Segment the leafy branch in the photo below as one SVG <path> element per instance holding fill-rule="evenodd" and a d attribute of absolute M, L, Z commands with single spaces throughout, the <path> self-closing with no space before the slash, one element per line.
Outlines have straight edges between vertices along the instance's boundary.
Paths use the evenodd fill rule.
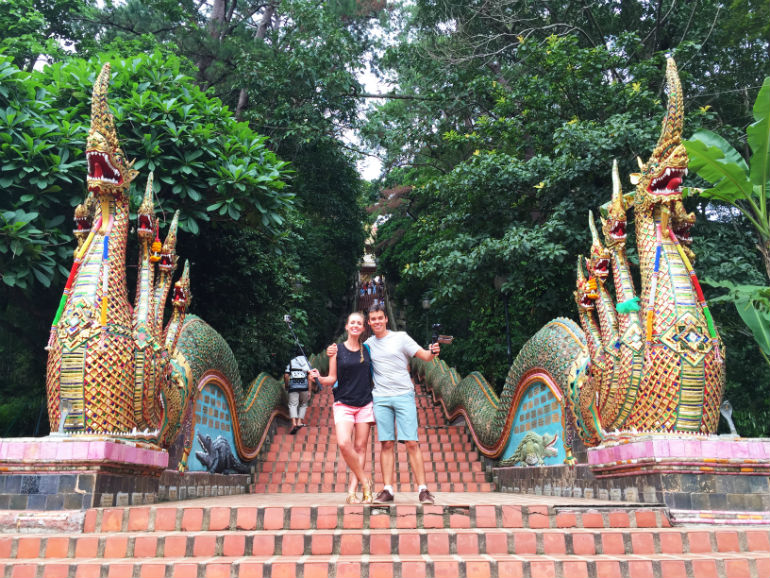
<path fill-rule="evenodd" d="M 770 215 L 767 198 L 770 181 L 770 78 L 766 78 L 753 107 L 754 122 L 747 129 L 747 140 L 752 152 L 749 165 L 738 152 L 722 137 L 710 131 L 705 130 L 697 132 L 690 140 L 684 143 L 690 158 L 689 168 L 714 186 L 704 190 L 689 190 L 690 194 L 696 192 L 705 198 L 724 202 L 739 210 L 752 225 L 759 240 L 757 247 L 764 260 L 766 272 L 770 278 Z M 747 285 L 736 286 L 728 282 L 708 281 L 712 286 L 726 288 L 730 293 L 716 300 L 731 300 L 735 305 L 739 314 L 752 333 L 766 361 L 770 364 L 770 287 Z"/>

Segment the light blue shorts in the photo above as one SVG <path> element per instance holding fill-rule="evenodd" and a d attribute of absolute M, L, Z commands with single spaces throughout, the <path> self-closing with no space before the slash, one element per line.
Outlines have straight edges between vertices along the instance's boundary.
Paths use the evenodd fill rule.
<path fill-rule="evenodd" d="M 394 396 L 374 396 L 374 414 L 376 422 L 379 442 L 388 441 L 418 441 L 418 419 L 414 392 Z M 397 437 L 394 428 L 394 424 L 397 429 Z"/>

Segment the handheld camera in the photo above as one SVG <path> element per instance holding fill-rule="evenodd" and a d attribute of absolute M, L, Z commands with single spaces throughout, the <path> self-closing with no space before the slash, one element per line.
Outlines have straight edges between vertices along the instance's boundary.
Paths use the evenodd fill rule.
<path fill-rule="evenodd" d="M 438 343 L 443 345 L 447 345 L 453 343 L 453 336 L 449 335 L 444 335 L 439 333 L 441 329 L 441 323 L 436 323 L 432 325 L 433 332 L 432 336 L 431 343 Z"/>

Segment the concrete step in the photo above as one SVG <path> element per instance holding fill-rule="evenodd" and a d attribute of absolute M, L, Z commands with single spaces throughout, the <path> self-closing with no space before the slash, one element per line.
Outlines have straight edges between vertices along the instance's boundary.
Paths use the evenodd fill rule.
<path fill-rule="evenodd" d="M 266 483 L 286 481 L 294 482 L 300 475 L 314 475 L 321 478 L 321 482 L 332 480 L 340 477 L 344 478 L 350 474 L 338 464 L 337 469 L 332 471 L 318 471 L 314 472 L 307 468 L 303 469 L 299 468 L 295 462 L 282 469 L 275 468 L 269 472 L 261 472 L 254 475 L 254 481 L 258 483 Z M 486 481 L 484 471 L 433 471 L 425 469 L 428 482 L 475 482 L 480 483 Z M 397 470 L 396 474 L 404 482 L 409 482 L 410 470 Z M 374 468 L 375 478 L 381 478 L 381 472 L 379 467 Z M 367 471 L 371 473 L 373 468 L 368 463 Z"/>
<path fill-rule="evenodd" d="M 340 471 L 347 468 L 340 455 L 335 455 L 333 459 L 323 460 L 316 459 L 312 462 L 300 461 L 295 471 L 316 472 L 333 472 Z M 428 470 L 438 473 L 443 472 L 483 472 L 481 462 L 471 461 L 454 461 L 452 462 L 431 462 L 428 466 L 432 469 Z M 286 471 L 288 467 L 287 460 L 282 461 L 272 461 L 258 462 L 257 467 L 255 469 L 257 473 L 268 473 L 276 471 Z M 378 473 L 380 470 L 380 464 L 378 460 L 367 461 L 367 468 L 372 462 Z M 402 460 L 399 455 L 397 462 L 399 467 L 406 461 L 406 457 Z"/>
<path fill-rule="evenodd" d="M 632 505 L 604 506 L 562 506 L 531 504 L 462 505 L 463 494 L 436 494 L 437 505 L 416 504 L 416 494 L 397 494 L 395 505 L 307 505 L 283 506 L 277 504 L 292 498 L 276 495 L 262 496 L 263 500 L 277 505 L 248 506 L 244 505 L 210 506 L 187 502 L 149 506 L 92 509 L 85 512 L 84 533 L 173 531 L 184 532 L 230 531 L 242 530 L 251 531 L 325 530 L 340 529 L 401 529 L 474 528 L 581 529 L 670 528 L 665 508 Z M 308 502 L 314 497 L 294 494 L 294 498 Z M 400 503 L 408 498 L 414 503 Z M 738 530 L 723 530 L 735 534 Z M 340 502 L 345 499 L 341 493 Z"/>
<path fill-rule="evenodd" d="M 451 471 L 449 467 L 457 471 L 473 469 L 470 465 L 465 467 L 458 465 L 464 463 L 475 463 L 480 459 L 475 451 L 459 451 L 437 448 L 421 447 L 423 459 L 427 461 L 425 470 Z M 308 463 L 308 467 L 323 457 L 325 462 L 338 462 L 341 457 L 336 446 L 332 449 L 316 449 L 312 448 L 297 450 L 290 449 L 277 451 L 272 449 L 261 456 L 262 463 L 273 462 L 283 463 L 290 462 L 298 465 L 304 462 Z M 407 456 L 406 451 L 397 451 L 397 462 L 407 462 Z M 374 456 L 374 461 L 379 462 L 380 453 L 379 448 L 373 452 L 367 452 L 367 456 Z M 480 470 L 480 462 L 476 469 Z M 441 465 L 434 467 L 434 463 Z"/>
<path fill-rule="evenodd" d="M 640 556 L 724 553 L 766 553 L 770 558 L 770 542 L 767 530 L 755 529 L 734 530 L 665 528 L 611 529 L 602 530 L 576 529 L 566 533 L 561 529 L 527 529 L 493 528 L 480 532 L 475 528 L 434 528 L 429 531 L 422 529 L 360 529 L 265 531 L 234 530 L 187 532 L 116 532 L 99 534 L 30 536 L 24 535 L 0 536 L 0 559 L 77 558 L 235 557 L 246 556 L 386 555 L 411 556 L 421 555 L 438 556 L 455 554 L 460 556 L 491 555 L 535 555 L 558 556 L 635 555 Z"/>
<path fill-rule="evenodd" d="M 308 426 L 299 430 L 296 434 L 290 434 L 291 427 L 287 425 L 276 426 L 276 436 L 273 443 L 280 440 L 291 445 L 295 440 L 305 438 L 314 443 L 329 442 L 334 442 L 336 438 L 334 432 L 332 415 L 330 414 L 316 423 L 310 419 L 306 419 Z M 471 440 L 464 426 L 426 427 L 421 425 L 421 441 L 427 440 L 432 442 L 449 443 L 461 442 L 472 445 Z"/>
<path fill-rule="evenodd" d="M 133 576 L 143 578 L 360 578 L 365 575 L 371 578 L 419 577 L 430 578 L 495 578 L 563 576 L 573 578 L 604 576 L 643 578 L 667 577 L 728 578 L 745 578 L 770 576 L 770 557 L 763 553 L 680 554 L 652 556 L 618 555 L 610 557 L 585 555 L 581 556 L 503 555 L 438 555 L 370 556 L 363 558 L 359 555 L 277 556 L 266 557 L 246 556 L 225 557 L 141 559 L 129 558 L 71 560 L 65 559 L 30 559 L 9 564 L 7 560 L 0 560 L 6 578 L 52 577 L 73 576 L 77 578 L 124 578 Z"/>
<path fill-rule="evenodd" d="M 310 493 L 341 493 L 347 491 L 348 484 L 347 477 L 345 480 L 326 483 L 320 483 L 313 482 L 311 477 L 307 483 L 289 483 L 251 484 L 249 493 L 266 493 L 271 494 L 283 492 Z M 431 492 L 437 492 L 454 493 L 458 494 L 466 492 L 491 492 L 495 490 L 494 484 L 489 482 L 478 483 L 470 482 L 453 483 L 449 482 L 432 483 L 428 481 Z M 393 483 L 395 492 L 409 494 L 417 492 L 417 485 L 413 482 Z M 380 491 L 382 484 L 381 478 L 375 478 L 375 492 Z"/>

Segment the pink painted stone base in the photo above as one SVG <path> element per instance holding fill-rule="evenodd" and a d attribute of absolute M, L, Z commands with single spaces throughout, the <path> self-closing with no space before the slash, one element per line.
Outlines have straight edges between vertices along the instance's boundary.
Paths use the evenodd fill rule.
<path fill-rule="evenodd" d="M 602 477 L 637 475 L 647 473 L 699 473 L 745 475 L 770 475 L 770 438 L 734 438 L 718 436 L 663 436 L 641 435 L 632 439 L 619 439 L 588 449 L 588 462 L 594 475 Z"/>
<path fill-rule="evenodd" d="M 0 471 L 7 473 L 85 471 L 107 471 L 117 473 L 140 473 L 146 475 L 159 475 L 168 465 L 168 453 L 161 448 L 142 442 L 135 442 L 103 436 L 68 436 L 53 435 L 43 438 L 12 438 L 0 439 Z"/>

